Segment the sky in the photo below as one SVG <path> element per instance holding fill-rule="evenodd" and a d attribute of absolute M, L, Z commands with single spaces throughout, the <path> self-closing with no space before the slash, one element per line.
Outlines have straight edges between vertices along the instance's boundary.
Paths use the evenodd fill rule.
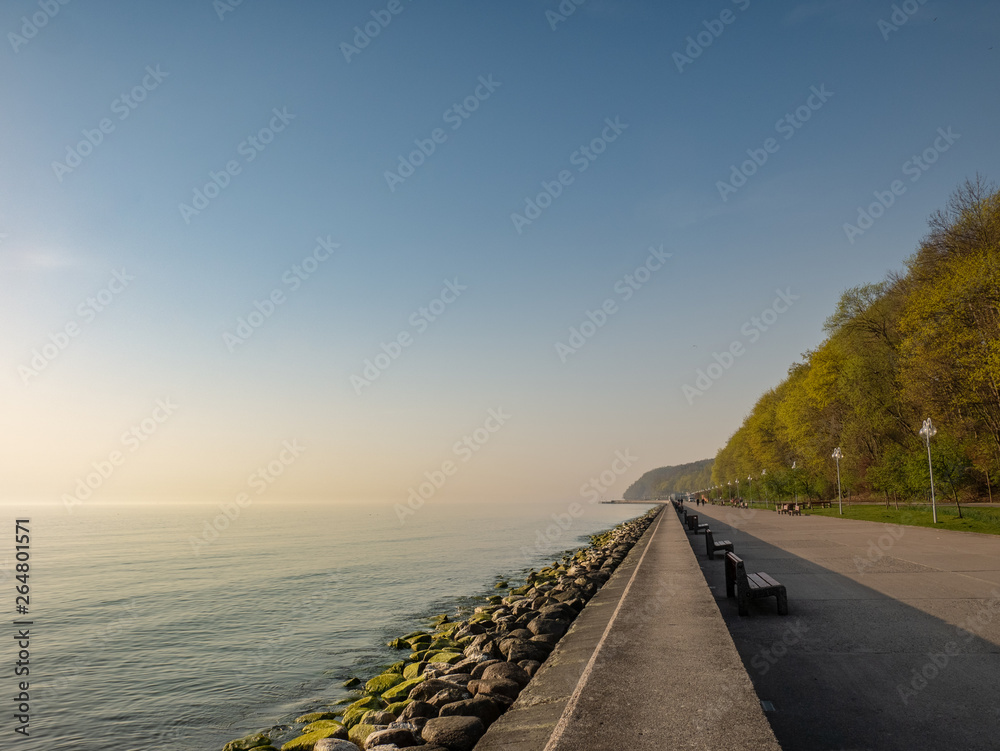
<path fill-rule="evenodd" d="M 249 497 L 344 501 L 496 502 L 617 497 L 645 470 L 714 456 L 763 393 L 824 336 L 822 327 L 843 289 L 881 280 L 917 248 L 931 215 L 967 177 L 999 178 L 1000 6 L 986 0 L 764 2 L 759 0 L 663 3 L 651 0 L 357 1 L 176 0 L 170 4 L 10 0 L 0 10 L 0 139 L 0 377 L 0 501 L 77 504 L 120 500 L 147 503 Z"/>

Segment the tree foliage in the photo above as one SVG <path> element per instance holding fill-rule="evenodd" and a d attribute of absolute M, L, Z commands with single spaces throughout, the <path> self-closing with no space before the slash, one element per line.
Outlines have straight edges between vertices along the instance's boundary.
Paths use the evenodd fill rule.
<path fill-rule="evenodd" d="M 918 433 L 923 419 L 930 416 L 941 432 L 931 441 L 936 490 L 957 503 L 962 493 L 989 494 L 1000 475 L 1000 191 L 977 178 L 962 185 L 930 220 L 930 231 L 900 272 L 891 273 L 882 281 L 845 290 L 824 328 L 828 338 L 790 367 L 786 380 L 760 397 L 748 417 L 715 457 L 711 484 L 728 488 L 730 482 L 751 476 L 774 497 L 836 495 L 836 465 L 830 454 L 839 446 L 844 454 L 840 464 L 842 483 L 854 493 L 873 493 L 889 499 L 920 497 L 929 490 L 926 447 Z"/>

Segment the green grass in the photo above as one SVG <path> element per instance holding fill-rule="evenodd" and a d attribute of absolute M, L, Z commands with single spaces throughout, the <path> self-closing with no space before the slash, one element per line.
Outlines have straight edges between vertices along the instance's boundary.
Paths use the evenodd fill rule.
<path fill-rule="evenodd" d="M 938 529 L 964 531 L 1000 535 L 1000 508 L 986 507 L 988 508 L 963 507 L 962 512 L 964 518 L 959 519 L 957 509 L 953 506 L 937 505 L 938 524 L 934 523 L 930 505 L 901 505 L 898 511 L 892 506 L 887 509 L 881 505 L 849 505 L 845 503 L 843 518 L 847 518 L 867 521 L 927 527 Z M 836 503 L 832 509 L 823 509 L 803 510 L 803 514 L 840 517 Z"/>

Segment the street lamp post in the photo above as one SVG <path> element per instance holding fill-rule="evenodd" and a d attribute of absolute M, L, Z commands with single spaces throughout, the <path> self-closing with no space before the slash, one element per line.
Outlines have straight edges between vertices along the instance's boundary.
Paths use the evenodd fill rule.
<path fill-rule="evenodd" d="M 764 487 L 765 501 L 765 508 L 768 508 L 769 504 L 767 494 L 765 478 L 766 474 L 766 469 L 762 469 L 761 473 L 762 477 L 762 482 Z"/>
<path fill-rule="evenodd" d="M 729 500 L 732 500 L 732 481 L 728 481 L 729 491 Z"/>
<path fill-rule="evenodd" d="M 748 475 L 747 480 L 748 484 L 748 488 L 747 493 L 748 493 L 748 497 L 750 497 L 752 503 L 752 476 Z"/>
<path fill-rule="evenodd" d="M 738 478 L 736 481 L 736 497 L 737 501 L 740 501 L 741 497 L 740 493 L 739 492 L 739 485 L 740 481 Z"/>
<path fill-rule="evenodd" d="M 934 491 L 932 465 L 930 446 L 930 438 L 934 436 L 937 431 L 929 417 L 923 423 L 919 434 L 924 437 L 927 447 L 932 504 L 932 510 L 933 522 L 937 524 L 935 495 Z"/>
<path fill-rule="evenodd" d="M 836 462 L 837 468 L 838 490 L 838 501 L 839 511 L 841 515 L 843 514 L 842 503 L 841 483 L 839 466 L 839 462 L 843 455 L 839 446 L 834 451 L 832 455 Z"/>
<path fill-rule="evenodd" d="M 796 467 L 796 463 L 794 460 L 792 466 L 793 481 L 793 485 L 794 501 L 797 506 L 797 476 L 795 472 Z"/>

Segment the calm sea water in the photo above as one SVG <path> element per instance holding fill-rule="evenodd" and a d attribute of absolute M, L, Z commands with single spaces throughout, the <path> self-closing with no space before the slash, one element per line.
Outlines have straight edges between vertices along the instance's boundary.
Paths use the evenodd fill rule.
<path fill-rule="evenodd" d="M 249 507 L 209 545 L 191 545 L 218 513 L 217 506 L 161 505 L 150 507 L 86 505 L 69 514 L 61 507 L 0 507 L 0 520 L 10 532 L 0 535 L 0 552 L 9 612 L 14 619 L 13 519 L 31 517 L 30 738 L 15 735 L 11 700 L 17 690 L 11 668 L 0 669 L 0 694 L 8 703 L 0 725 L 0 748 L 59 751 L 219 751 L 224 743 L 325 706 L 346 694 L 339 684 L 350 675 L 364 676 L 405 655 L 384 646 L 388 639 L 424 625 L 422 617 L 453 610 L 473 596 L 492 593 L 494 581 L 552 561 L 563 551 L 586 543 L 586 536 L 643 513 L 648 505 L 584 505 L 584 513 L 563 531 L 550 516 L 567 512 L 566 502 L 547 505 L 429 504 L 401 525 L 389 506 L 292 504 Z M 11 622 L 2 652 L 12 667 L 16 656 Z"/>

